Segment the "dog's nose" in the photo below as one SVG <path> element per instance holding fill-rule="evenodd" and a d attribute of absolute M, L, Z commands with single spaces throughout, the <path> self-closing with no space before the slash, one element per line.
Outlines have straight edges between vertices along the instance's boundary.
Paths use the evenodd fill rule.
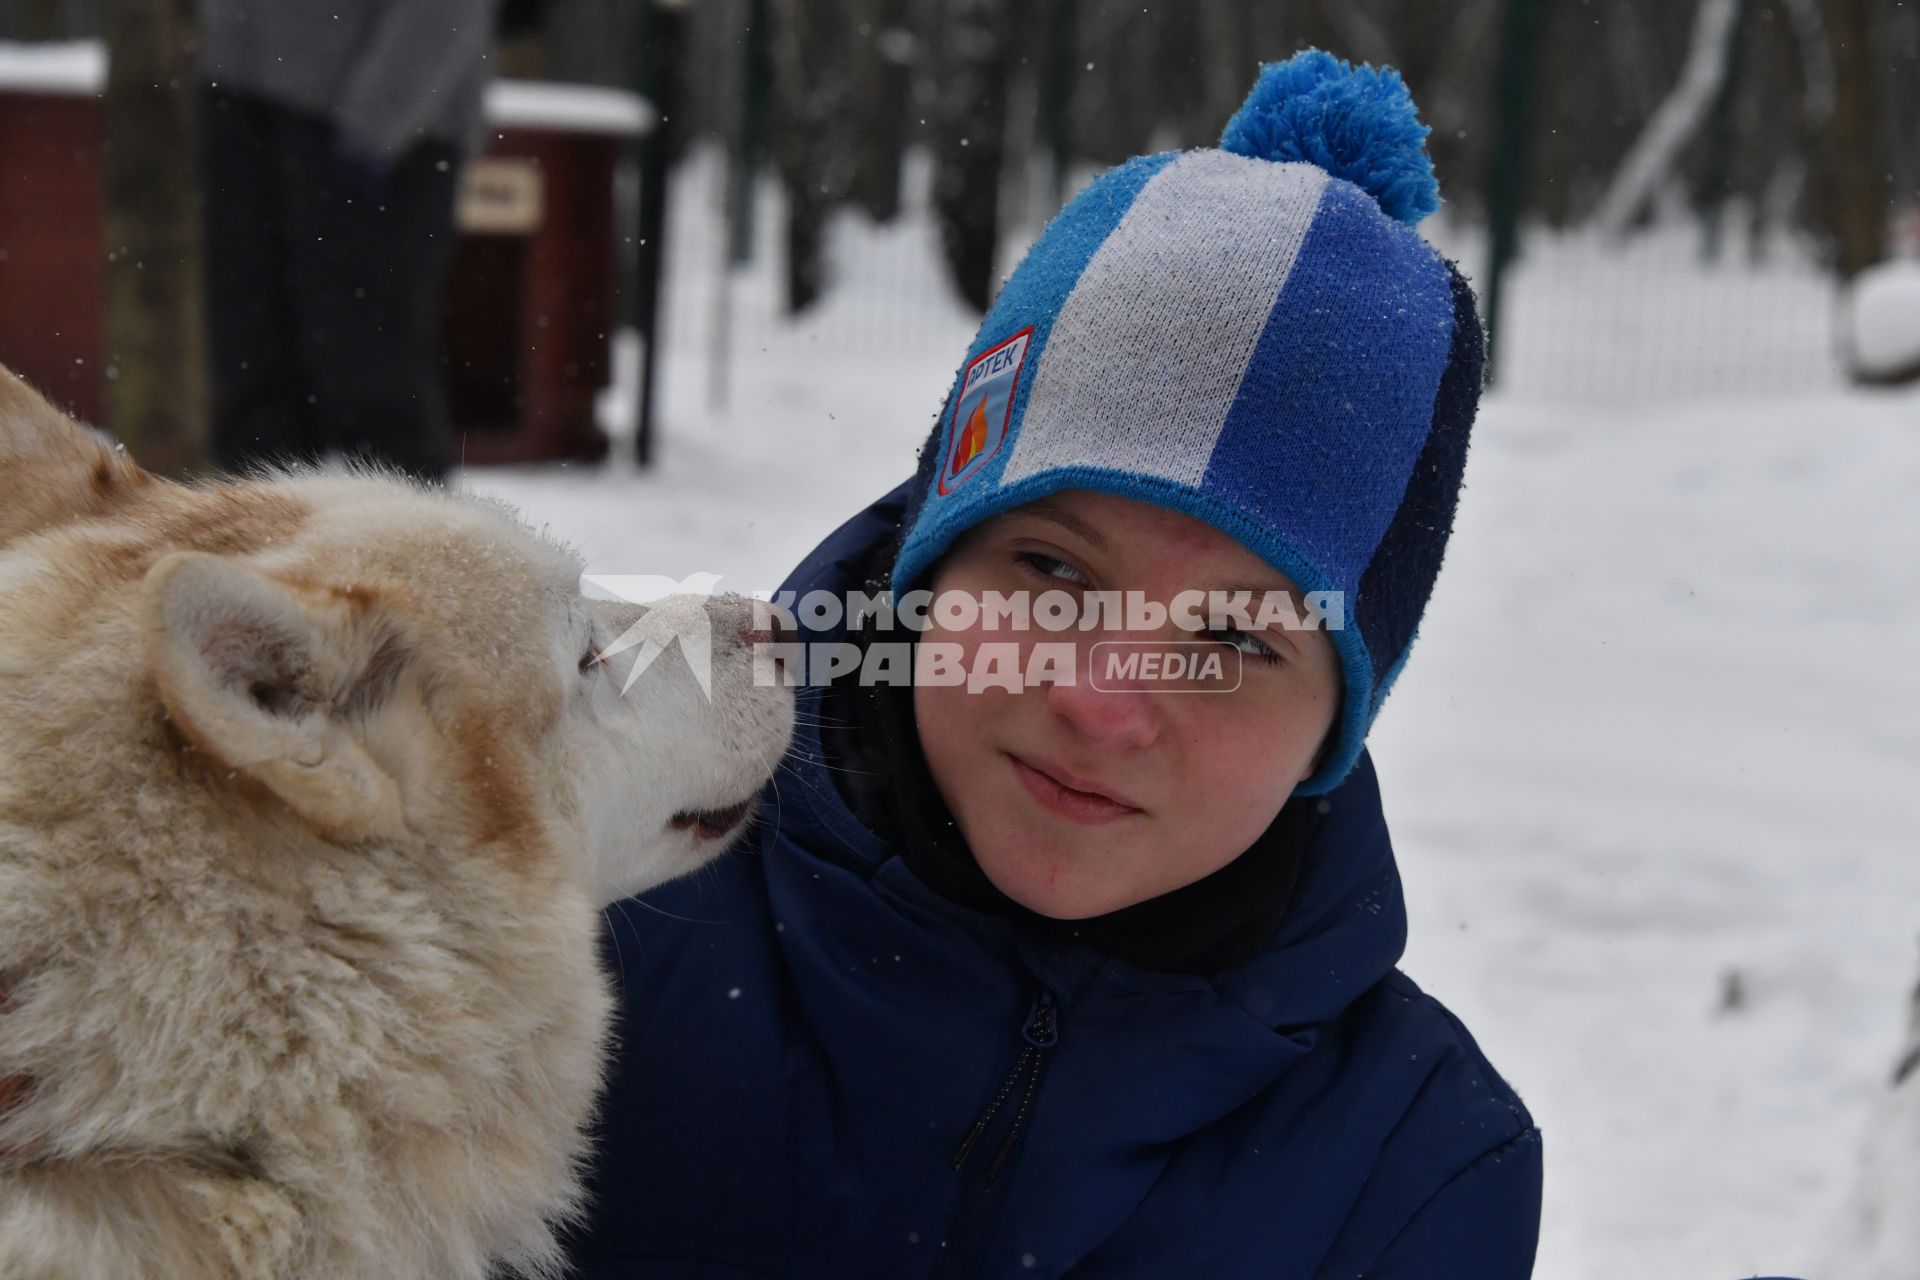
<path fill-rule="evenodd" d="M 749 646 L 793 643 L 799 634 L 790 620 L 781 609 L 761 603 L 750 610 L 747 618 L 742 621 L 739 634 L 742 641 Z"/>

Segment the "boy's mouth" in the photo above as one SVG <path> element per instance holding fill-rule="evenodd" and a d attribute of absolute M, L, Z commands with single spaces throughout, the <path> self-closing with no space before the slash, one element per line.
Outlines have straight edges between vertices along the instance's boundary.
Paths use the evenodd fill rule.
<path fill-rule="evenodd" d="M 1073 821 L 1088 824 L 1109 822 L 1141 813 L 1140 808 L 1114 792 L 1053 766 L 1034 763 L 1010 753 L 1006 753 L 1017 778 L 1028 793 L 1044 807 Z"/>

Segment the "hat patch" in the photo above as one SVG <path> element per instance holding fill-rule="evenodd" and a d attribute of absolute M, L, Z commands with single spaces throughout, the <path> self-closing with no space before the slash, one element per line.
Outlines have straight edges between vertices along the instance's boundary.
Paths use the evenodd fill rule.
<path fill-rule="evenodd" d="M 982 353 L 966 367 L 950 424 L 944 460 L 940 472 L 939 493 L 948 494 L 977 474 L 1000 449 L 1005 440 L 1021 372 L 1033 332 L 1031 326 Z"/>

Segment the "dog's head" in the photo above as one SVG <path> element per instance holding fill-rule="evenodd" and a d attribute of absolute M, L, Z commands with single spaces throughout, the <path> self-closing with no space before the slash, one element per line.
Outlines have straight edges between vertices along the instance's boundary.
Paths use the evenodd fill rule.
<path fill-rule="evenodd" d="M 122 615 L 138 623 L 138 649 L 93 655 L 97 661 L 136 665 L 183 748 L 204 760 L 203 780 L 271 831 L 291 820 L 324 841 L 449 850 L 481 847 L 576 865 L 603 903 L 697 867 L 734 833 L 783 750 L 791 722 L 791 695 L 754 675 L 748 602 L 676 597 L 645 608 L 584 598 L 578 558 L 526 529 L 505 506 L 365 473 L 303 473 L 189 487 L 154 479 L 6 375 L 0 384 L 0 544 L 20 596 L 11 625 L 68 643 Z M 66 691 L 82 692 L 112 678 L 101 670 Z"/>
<path fill-rule="evenodd" d="M 696 867 L 725 846 L 784 750 L 792 721 L 791 692 L 756 674 L 748 602 L 675 597 L 645 609 L 584 598 L 578 559 L 524 527 L 506 507 L 363 471 L 307 470 L 188 485 L 151 476 L 0 370 L 0 1112 L 0 1177 L 29 1163 L 96 1207 L 60 1217 L 84 1243 L 91 1225 L 145 1206 L 126 1239 L 160 1240 L 164 1204 L 197 1223 L 190 1199 L 136 1196 L 105 1171 L 145 1170 L 159 1187 L 177 1171 L 228 1167 L 255 1193 L 294 1205 L 317 1274 L 453 1274 L 449 1260 L 489 1254 L 551 1260 L 549 1221 L 575 1199 L 582 1127 L 597 1080 L 610 1000 L 594 947 L 599 906 Z"/>

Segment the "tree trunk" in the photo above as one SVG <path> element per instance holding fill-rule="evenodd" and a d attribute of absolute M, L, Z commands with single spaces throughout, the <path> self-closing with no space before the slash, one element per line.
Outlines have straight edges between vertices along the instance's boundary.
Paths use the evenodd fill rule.
<path fill-rule="evenodd" d="M 850 112 L 853 86 L 845 55 L 850 43 L 850 24 L 842 7 L 821 4 L 814 0 L 778 0 L 771 10 L 775 110 L 770 143 L 787 198 L 786 247 L 787 309 L 795 315 L 816 303 L 828 284 L 823 242 L 827 218 L 850 190 L 853 166 Z"/>
<path fill-rule="evenodd" d="M 104 26 L 111 66 L 102 111 L 104 235 L 107 257 L 103 334 L 106 418 L 111 429 L 144 467 L 165 474 L 181 474 L 205 466 L 206 400 L 197 136 L 198 77 L 193 54 L 193 0 L 144 0 L 107 5 Z"/>
<path fill-rule="evenodd" d="M 1874 73 L 1867 49 L 1868 31 L 1866 0 L 1829 0 L 1828 12 L 1835 69 L 1831 139 L 1835 166 L 1832 201 L 1832 221 L 1838 244 L 1838 271 L 1847 280 L 1884 257 L 1887 204 L 1883 166 L 1875 137 Z"/>
<path fill-rule="evenodd" d="M 864 0 L 856 7 L 862 16 L 858 35 L 852 127 L 855 148 L 852 196 L 876 222 L 889 223 L 899 214 L 903 165 L 911 118 L 914 69 L 920 53 L 908 0 Z"/>
<path fill-rule="evenodd" d="M 1012 0 L 950 0 L 946 10 L 942 43 L 945 55 L 934 140 L 935 164 L 933 203 L 949 268 L 960 295 L 979 312 L 987 309 L 997 288 L 995 266 L 999 229 L 999 204 L 1006 117 L 1006 90 L 1011 74 L 1011 47 L 1007 34 L 1013 21 Z"/>

